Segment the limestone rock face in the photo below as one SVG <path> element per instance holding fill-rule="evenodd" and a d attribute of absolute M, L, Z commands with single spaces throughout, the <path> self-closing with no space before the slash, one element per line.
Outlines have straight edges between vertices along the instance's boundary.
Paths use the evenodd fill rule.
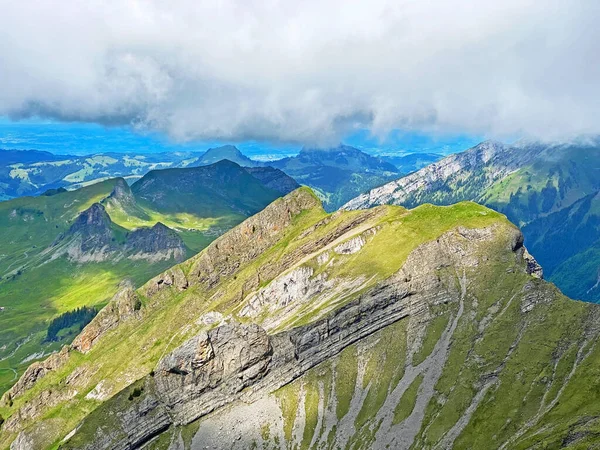
<path fill-rule="evenodd" d="M 191 339 L 160 361 L 155 371 L 154 380 L 157 394 L 163 404 L 167 406 L 173 422 L 181 424 L 189 422 L 189 416 L 201 416 L 227 403 L 238 393 L 264 376 L 271 360 L 273 349 L 269 338 L 264 330 L 256 325 L 241 326 L 236 324 L 232 324 L 219 327 L 207 333 L 201 333 Z"/>
<path fill-rule="evenodd" d="M 309 267 L 301 267 L 272 281 L 267 287 L 263 288 L 246 300 L 247 305 L 242 310 L 240 314 L 243 316 L 255 316 L 259 314 L 264 306 L 271 305 L 275 308 L 282 308 L 288 306 L 292 301 L 300 302 L 305 301 L 327 286 L 324 277 L 320 276 L 313 277 L 313 269 Z"/>
<path fill-rule="evenodd" d="M 32 363 L 21 377 L 3 397 L 1 402 L 5 404 L 21 395 L 26 390 L 32 387 L 36 382 L 47 374 L 47 373 L 60 367 L 68 360 L 68 354 L 69 348 L 65 345 L 60 352 L 52 354 L 46 359 L 42 361 Z"/>
<path fill-rule="evenodd" d="M 203 251 L 194 262 L 189 272 L 188 279 L 190 285 L 201 284 L 211 287 L 217 284 L 222 276 L 229 275 L 235 271 L 244 263 L 256 258 L 275 243 L 282 235 L 291 222 L 292 217 L 303 211 L 318 206 L 318 201 L 311 193 L 304 191 L 298 191 L 283 199 L 276 201 L 259 213 L 253 216 L 217 240 Z"/>
<path fill-rule="evenodd" d="M 132 193 L 131 189 L 125 180 L 121 178 L 117 178 L 113 190 L 109 196 L 106 200 L 107 203 L 126 209 L 135 205 L 135 198 Z"/>
<path fill-rule="evenodd" d="M 79 215 L 71 226 L 68 231 L 60 235 L 52 245 L 53 252 L 55 257 L 65 254 L 70 260 L 78 262 L 104 261 L 113 255 L 117 249 L 117 245 L 114 239 L 114 235 L 111 226 L 112 222 L 104 207 L 99 203 L 95 203 Z"/>
<path fill-rule="evenodd" d="M 176 266 L 151 279 L 151 280 L 142 287 L 142 293 L 148 297 L 152 297 L 159 291 L 164 288 L 174 286 L 179 292 L 187 289 L 189 282 L 180 267 Z"/>
<path fill-rule="evenodd" d="M 543 269 L 540 265 L 530 253 L 525 248 L 523 257 L 527 264 L 527 273 L 543 280 Z"/>
<path fill-rule="evenodd" d="M 125 287 L 116 294 L 106 307 L 101 310 L 96 316 L 82 331 L 75 339 L 71 345 L 72 349 L 85 353 L 90 350 L 98 338 L 99 338 L 109 330 L 115 327 L 122 321 L 134 316 L 141 305 L 139 298 L 131 285 Z"/>
<path fill-rule="evenodd" d="M 465 289 L 456 283 L 456 275 L 468 269 L 473 270 L 481 259 L 481 245 L 498 239 L 494 228 L 477 230 L 458 229 L 446 233 L 436 240 L 422 245 L 411 253 L 401 270 L 340 308 L 312 323 L 271 335 L 256 324 L 240 325 L 234 323 L 221 326 L 194 336 L 161 360 L 152 374 L 143 379 L 144 389 L 138 400 L 127 402 L 120 400 L 131 391 L 126 390 L 104 405 L 103 413 L 119 419 L 108 427 L 99 426 L 95 433 L 97 439 L 85 442 L 84 449 L 130 449 L 158 435 L 167 427 L 185 425 L 238 400 L 245 402 L 257 401 L 301 376 L 312 368 L 338 354 L 345 348 L 404 318 L 410 318 L 409 335 L 415 337 L 406 344 L 411 348 L 419 348 L 424 324 L 429 320 L 431 307 L 460 304 Z M 520 257 L 516 243 L 521 240 L 519 231 L 511 228 L 501 242 L 507 253 L 514 252 Z M 90 434 L 85 421 L 79 432 Z M 124 440 L 122 436 L 134 427 L 135 432 Z M 439 366 L 445 363 L 441 358 L 434 363 Z M 89 424 L 103 422 L 97 418 Z M 140 411 L 140 403 L 148 406 Z M 251 443 L 243 441 L 242 447 Z"/>
<path fill-rule="evenodd" d="M 20 423 L 25 421 L 37 419 L 42 412 L 47 408 L 51 408 L 59 404 L 69 400 L 76 396 L 78 392 L 72 388 L 61 390 L 44 390 L 36 398 L 29 402 L 24 404 L 17 412 L 7 419 L 3 426 L 3 430 L 10 432 L 14 432 L 19 430 Z M 35 439 L 33 433 L 31 436 Z M 31 450 L 35 450 L 34 446 Z"/>
<path fill-rule="evenodd" d="M 158 221 L 152 228 L 141 228 L 133 231 L 127 238 L 124 251 L 129 254 L 129 259 L 140 259 L 149 261 L 170 260 L 181 261 L 185 258 L 186 250 L 183 241 L 176 232 Z"/>

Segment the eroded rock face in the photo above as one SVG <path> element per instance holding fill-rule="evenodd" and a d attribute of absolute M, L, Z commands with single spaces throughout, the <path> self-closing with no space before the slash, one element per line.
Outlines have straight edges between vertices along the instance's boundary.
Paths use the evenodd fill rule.
<path fill-rule="evenodd" d="M 124 250 L 129 256 L 130 259 L 140 260 L 145 260 L 153 262 L 172 259 L 176 261 L 181 261 L 185 258 L 186 252 L 184 243 L 180 236 L 173 230 L 159 222 L 150 228 L 141 228 L 133 231 L 127 238 Z"/>
<path fill-rule="evenodd" d="M 351 239 L 339 245 L 334 248 L 335 253 L 342 254 L 353 254 L 358 252 L 364 246 L 366 242 L 362 236 L 358 236 Z"/>
<path fill-rule="evenodd" d="M 247 220 L 214 242 L 202 252 L 194 262 L 187 277 L 190 284 L 204 284 L 209 288 L 215 286 L 223 276 L 229 275 L 236 271 L 241 265 L 256 258 L 280 239 L 294 216 L 305 210 L 318 206 L 318 200 L 312 195 L 305 191 L 300 191 L 273 203 L 262 211 Z"/>
<path fill-rule="evenodd" d="M 270 336 L 257 325 L 225 325 L 195 336 L 160 361 L 152 375 L 144 380 L 145 389 L 139 400 L 128 406 L 128 402 L 110 401 L 103 406 L 104 413 L 121 419 L 109 429 L 99 428 L 94 431 L 99 438 L 80 447 L 91 449 L 127 449 L 147 441 L 165 429 L 165 419 L 172 425 L 184 425 L 237 400 L 247 402 L 256 401 L 297 378 L 313 367 L 335 355 L 348 346 L 401 319 L 410 317 L 409 335 L 419 338 L 419 330 L 429 318 L 431 305 L 453 304 L 457 306 L 464 294 L 462 290 L 468 281 L 456 282 L 466 268 L 474 269 L 481 259 L 481 243 L 497 240 L 508 255 L 512 250 L 519 259 L 519 253 L 515 243 L 520 240 L 520 232 L 515 229 L 505 230 L 508 234 L 499 238 L 493 228 L 480 230 L 455 230 L 445 234 L 435 241 L 424 244 L 413 251 L 400 271 L 352 301 L 328 314 L 316 322 Z M 130 428 L 136 423 L 135 440 L 118 438 L 107 441 L 107 435 L 122 436 Z M 90 433 L 86 426 L 103 422 L 96 419 L 84 424 L 81 432 Z M 421 344 L 409 340 L 407 344 L 410 352 Z M 154 407 L 140 412 L 139 401 Z M 75 433 L 74 441 L 65 445 L 80 448 Z M 521 258 L 520 265 L 525 270 L 525 263 Z M 444 365 L 442 359 L 435 364 Z"/>
<path fill-rule="evenodd" d="M 72 388 L 61 390 L 46 390 L 41 392 L 39 396 L 24 404 L 17 412 L 7 419 L 3 426 L 3 430 L 10 432 L 14 432 L 18 431 L 22 422 L 38 418 L 41 412 L 47 408 L 51 408 L 59 404 L 69 400 L 76 396 L 78 392 Z M 35 434 L 29 434 L 34 438 Z"/>
<path fill-rule="evenodd" d="M 179 291 L 186 290 L 189 284 L 187 278 L 180 267 L 175 266 L 150 280 L 141 288 L 144 295 L 148 297 L 152 297 L 163 288 L 173 287 Z"/>
<path fill-rule="evenodd" d="M 543 280 L 543 269 L 540 265 L 530 253 L 524 247 L 523 257 L 527 264 L 527 273 Z"/>
<path fill-rule="evenodd" d="M 310 267 L 302 266 L 274 280 L 266 287 L 260 290 L 245 300 L 246 305 L 239 314 L 242 316 L 255 316 L 262 312 L 263 308 L 268 305 L 276 309 L 283 308 L 294 302 L 303 302 L 327 287 L 326 278 L 323 274 L 313 277 L 313 269 Z"/>
<path fill-rule="evenodd" d="M 263 329 L 253 324 L 246 326 L 232 324 L 219 327 L 206 333 L 201 333 L 188 341 L 160 361 L 155 371 L 154 379 L 157 395 L 168 410 L 174 423 L 187 423 L 190 416 L 201 416 L 227 403 L 242 390 L 264 376 L 270 363 L 273 350 L 269 337 Z"/>
<path fill-rule="evenodd" d="M 135 206 L 135 198 L 132 193 L 131 189 L 125 180 L 121 178 L 116 178 L 115 183 L 113 190 L 105 202 L 113 205 L 114 206 L 118 206 L 124 209 Z"/>
<path fill-rule="evenodd" d="M 129 318 L 134 316 L 141 306 L 140 300 L 132 286 L 128 285 L 115 294 L 113 298 L 106 307 L 101 310 L 96 316 L 82 331 L 75 339 L 71 345 L 72 349 L 85 353 L 89 351 L 97 340 L 109 330 L 115 327 L 121 322 Z"/>
<path fill-rule="evenodd" d="M 2 399 L 2 403 L 6 404 L 11 400 L 15 399 L 21 395 L 26 390 L 32 387 L 36 382 L 47 374 L 47 373 L 60 367 L 68 360 L 68 354 L 69 348 L 65 345 L 60 352 L 51 355 L 43 361 L 32 363 L 21 377 L 10 390 L 5 393 Z"/>
<path fill-rule="evenodd" d="M 103 205 L 96 203 L 79 215 L 68 231 L 60 235 L 46 252 L 55 258 L 65 255 L 72 261 L 80 263 L 105 261 L 109 259 L 115 261 L 125 257 L 136 260 L 144 260 L 153 263 L 164 260 L 172 259 L 178 262 L 182 261 L 186 255 L 186 249 L 182 239 L 176 232 L 159 222 L 152 227 L 143 227 L 135 230 L 127 235 L 124 242 L 119 242 L 118 237 L 111 220 Z M 123 187 L 117 185 L 113 193 L 116 197 L 109 197 L 106 201 L 113 202 L 119 201 L 127 202 L 129 198 Z"/>
<path fill-rule="evenodd" d="M 103 205 L 99 203 L 95 203 L 80 214 L 76 219 L 67 232 L 60 235 L 52 245 L 53 258 L 65 254 L 70 260 L 78 262 L 97 262 L 106 260 L 117 250 L 117 246 L 111 226 L 112 222 Z"/>

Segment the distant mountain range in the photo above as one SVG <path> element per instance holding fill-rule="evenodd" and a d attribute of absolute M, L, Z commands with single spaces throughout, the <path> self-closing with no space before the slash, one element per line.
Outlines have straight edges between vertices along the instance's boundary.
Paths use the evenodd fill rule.
<path fill-rule="evenodd" d="M 570 297 L 600 302 L 600 202 L 600 140 L 586 139 L 578 142 L 562 144 L 548 144 L 536 142 L 521 142 L 510 146 L 495 142 L 485 142 L 464 152 L 447 157 L 414 173 L 371 190 L 347 203 L 343 208 L 350 209 L 366 208 L 382 204 L 396 204 L 411 207 L 424 203 L 446 205 L 465 200 L 472 200 L 491 207 L 507 215 L 509 219 L 523 228 L 527 245 L 544 269 L 548 278 L 556 283 Z"/>
<path fill-rule="evenodd" d="M 439 158 L 437 154 L 418 154 L 394 157 L 373 157 L 355 148 L 343 145 L 335 148 L 314 150 L 303 149 L 297 156 L 269 162 L 252 160 L 243 154 L 234 146 L 227 145 L 200 152 L 163 153 L 136 155 L 112 153 L 84 156 L 56 155 L 46 152 L 0 150 L 0 200 L 30 195 L 37 195 L 60 188 L 72 189 L 113 177 L 124 177 L 131 183 L 150 171 L 158 169 L 194 167 L 208 165 L 226 159 L 244 167 L 256 168 L 270 166 L 279 168 L 292 177 L 316 190 L 324 201 L 326 209 L 334 210 L 350 199 L 365 191 L 395 178 L 402 174 L 411 172 Z"/>
<path fill-rule="evenodd" d="M 413 153 L 405 155 L 399 155 L 395 156 L 391 155 L 383 155 L 379 157 L 383 160 L 390 163 L 395 166 L 400 173 L 404 174 L 408 174 L 418 170 L 443 158 L 443 155 L 435 153 Z"/>
<path fill-rule="evenodd" d="M 223 160 L 208 166 L 150 171 L 130 187 L 123 178 L 110 179 L 71 191 L 57 190 L 49 195 L 26 197 L 0 202 L 0 305 L 3 309 L 0 314 L 0 391 L 4 390 L 29 363 L 69 342 L 78 330 L 66 330 L 57 341 L 44 342 L 49 320 L 82 307 L 103 306 L 125 280 L 137 286 L 173 265 L 196 253 L 222 234 L 275 200 L 299 187 L 295 181 L 276 168 L 244 168 L 233 162 Z"/>
<path fill-rule="evenodd" d="M 269 162 L 271 166 L 279 168 L 302 184 L 311 187 L 322 200 L 326 210 L 334 210 L 350 199 L 366 190 L 384 183 L 398 176 L 400 172 L 397 167 L 376 157 L 367 154 L 353 147 L 342 145 L 336 148 L 326 149 L 302 149 L 297 156 Z"/>

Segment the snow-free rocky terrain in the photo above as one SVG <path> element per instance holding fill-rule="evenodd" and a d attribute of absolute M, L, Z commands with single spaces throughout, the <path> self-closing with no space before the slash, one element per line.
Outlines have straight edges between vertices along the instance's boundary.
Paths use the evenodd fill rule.
<path fill-rule="evenodd" d="M 558 286 L 566 294 L 573 298 L 600 303 L 600 179 L 598 172 L 600 165 L 600 141 L 597 137 L 579 139 L 566 143 L 520 141 L 512 145 L 487 141 L 463 152 L 446 157 L 411 174 L 380 186 L 358 196 L 344 205 L 344 209 L 359 209 L 385 204 L 394 204 L 411 208 L 424 203 L 447 205 L 466 200 L 475 201 L 502 213 L 523 230 L 527 247 L 544 268 L 547 278 Z"/>
<path fill-rule="evenodd" d="M 152 279 L 138 290 L 126 286 L 96 317 L 69 346 L 43 362 L 34 364 L 2 399 L 0 413 L 5 418 L 0 433 L 0 448 L 23 449 L 54 448 L 102 449 L 309 448 L 587 448 L 600 441 L 599 306 L 570 300 L 541 278 L 541 269 L 523 246 L 523 234 L 501 214 L 469 201 L 446 207 L 425 205 L 409 210 L 395 205 L 326 214 L 314 194 L 307 188 L 299 188 L 223 235 L 199 254 Z"/>

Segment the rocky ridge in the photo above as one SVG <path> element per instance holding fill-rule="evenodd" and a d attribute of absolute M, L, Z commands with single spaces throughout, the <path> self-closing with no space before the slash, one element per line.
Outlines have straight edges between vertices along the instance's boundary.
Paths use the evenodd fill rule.
<path fill-rule="evenodd" d="M 69 363 L 47 373 L 15 400 L 0 440 L 22 449 L 25 442 L 42 442 L 37 430 L 54 423 L 53 440 L 66 448 L 204 448 L 225 443 L 232 448 L 248 448 L 254 445 L 283 448 L 330 446 L 366 448 L 451 447 L 500 447 L 510 442 L 527 443 L 532 432 L 548 433 L 548 439 L 562 439 L 590 408 L 559 422 L 553 415 L 567 407 L 593 369 L 600 319 L 597 308 L 568 300 L 537 276 L 538 267 L 524 249 L 522 234 L 501 216 L 481 206 L 465 203 L 446 208 L 424 206 L 411 211 L 396 207 L 324 215 L 312 193 L 302 189 L 278 201 L 222 237 L 197 256 L 150 281 L 137 292 L 110 303 L 105 316 L 84 330 L 86 348 L 71 349 Z M 50 401 L 47 410 L 39 401 L 46 398 L 61 399 L 64 413 L 54 410 L 58 400 Z M 329 295 L 337 285 L 355 286 Z M 80 424 L 83 410 L 93 411 Z M 79 351 L 86 351 L 85 362 L 81 365 Z M 241 314 L 250 305 L 252 314 Z M 578 442 L 591 436 L 579 434 Z"/>
<path fill-rule="evenodd" d="M 135 449 L 172 425 L 185 425 L 237 400 L 252 402 L 289 383 L 317 365 L 336 355 L 345 348 L 385 327 L 408 317 L 416 325 L 429 319 L 429 306 L 460 303 L 461 293 L 452 282 L 456 273 L 448 272 L 442 280 L 436 273 L 437 268 L 450 266 L 457 271 L 478 265 L 477 242 L 495 239 L 494 230 L 482 229 L 447 233 L 433 243 L 425 244 L 414 251 L 399 272 L 348 304 L 314 323 L 270 336 L 256 324 L 245 325 L 229 324 L 196 335 L 159 362 L 154 372 L 141 383 L 143 390 L 135 401 L 128 402 L 123 399 L 130 391 L 124 391 L 112 402 L 107 403 L 97 414 L 102 414 L 103 419 L 93 419 L 94 424 L 103 423 L 106 413 L 120 418 L 94 430 L 99 439 L 81 447 L 89 449 Z M 517 252 L 516 258 L 522 259 L 522 235 L 514 229 L 504 245 Z M 117 412 L 115 405 L 127 408 Z M 86 433 L 86 422 L 80 431 Z"/>
<path fill-rule="evenodd" d="M 420 203 L 435 200 L 436 191 L 440 186 L 455 183 L 464 185 L 474 175 L 478 175 L 477 188 L 470 193 L 460 193 L 461 199 L 470 199 L 474 198 L 495 182 L 504 178 L 533 159 L 536 151 L 526 151 L 507 146 L 501 143 L 490 141 L 486 141 L 464 152 L 448 156 L 413 173 L 362 194 L 346 203 L 342 208 L 350 210 L 355 209 L 367 208 L 383 204 L 400 204 L 409 207 L 413 207 Z M 452 203 L 451 199 L 444 203 Z"/>
<path fill-rule="evenodd" d="M 476 201 L 504 214 L 514 223 L 522 228 L 530 251 L 544 268 L 547 278 L 556 283 L 569 297 L 595 302 L 600 299 L 596 286 L 600 264 L 600 217 L 598 210 L 600 183 L 596 169 L 600 163 L 600 146 L 596 138 L 563 142 L 538 142 L 520 141 L 510 145 L 486 142 L 464 152 L 449 156 L 414 173 L 381 186 L 357 197 L 346 204 L 345 209 L 361 209 L 383 204 L 395 204 L 411 207 L 425 203 L 444 205 L 466 200 Z"/>
<path fill-rule="evenodd" d="M 65 255 L 72 261 L 81 263 L 106 261 L 110 259 L 114 261 L 124 257 L 132 259 L 140 259 L 152 262 L 172 259 L 176 261 L 182 261 L 186 254 L 186 249 L 182 239 L 174 231 L 159 222 L 150 228 L 144 227 L 136 229 L 130 233 L 114 224 L 102 204 L 94 203 L 79 215 L 67 232 L 60 234 L 47 252 L 54 258 Z"/>

